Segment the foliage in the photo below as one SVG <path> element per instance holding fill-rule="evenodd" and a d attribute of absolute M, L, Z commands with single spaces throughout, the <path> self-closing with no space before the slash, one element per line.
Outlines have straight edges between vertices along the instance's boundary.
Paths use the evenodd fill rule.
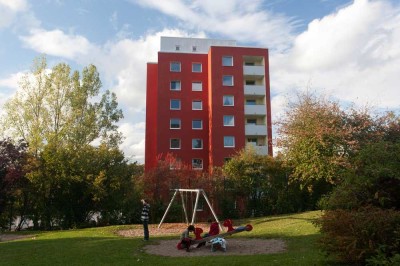
<path fill-rule="evenodd" d="M 397 253 L 392 256 L 388 257 L 386 251 L 385 247 L 383 246 L 378 250 L 377 254 L 373 256 L 370 258 L 366 259 L 366 265 L 371 266 L 395 266 L 400 265 L 400 253 Z"/>
<path fill-rule="evenodd" d="M 127 223 L 137 220 L 135 211 L 139 205 L 138 189 L 135 185 L 135 178 L 143 173 L 142 166 L 128 163 L 123 154 L 118 148 L 122 138 L 118 130 L 117 122 L 124 116 L 118 106 L 116 95 L 107 91 L 100 95 L 102 85 L 96 68 L 93 64 L 84 68 L 81 73 L 74 71 L 65 63 L 60 63 L 48 70 L 45 56 L 34 60 L 33 69 L 20 80 L 20 87 L 15 96 L 5 103 L 4 107 L 3 128 L 7 128 L 7 134 L 11 134 L 15 138 L 23 138 L 28 144 L 28 156 L 24 164 L 27 185 L 18 197 L 25 207 L 23 212 L 21 208 L 15 215 L 33 220 L 34 227 L 48 229 L 82 227 L 93 223 L 94 218 L 101 224 Z"/>
<path fill-rule="evenodd" d="M 248 148 L 240 152 L 224 165 L 223 169 L 224 179 L 224 196 L 223 207 L 228 202 L 243 202 L 244 206 L 245 214 L 238 205 L 239 217 L 260 216 L 268 214 L 286 213 L 300 211 L 307 208 L 307 200 L 308 194 L 301 190 L 300 185 L 297 181 L 289 182 L 290 169 L 286 167 L 280 157 L 275 158 L 256 154 L 254 150 Z"/>
<path fill-rule="evenodd" d="M 137 182 L 143 186 L 142 195 L 148 199 L 151 204 L 151 213 L 150 218 L 152 222 L 159 221 L 162 217 L 172 197 L 173 189 L 198 189 L 200 188 L 205 190 L 208 196 L 213 196 L 208 193 L 212 190 L 212 183 L 207 173 L 200 171 L 191 169 L 191 165 L 185 165 L 177 162 L 175 157 L 171 154 L 167 154 L 164 159 L 158 161 L 158 165 L 144 174 Z M 170 221 L 182 221 L 180 213 L 176 209 L 168 215 Z M 188 213 L 193 213 L 193 205 L 187 202 Z M 194 201 L 193 197 L 190 201 Z"/>
<path fill-rule="evenodd" d="M 398 192 L 400 188 L 400 118 L 392 113 L 387 113 L 375 119 L 360 119 L 360 121 L 368 121 L 368 134 L 358 135 L 358 144 L 353 146 L 349 159 L 350 165 L 342 183 L 333 189 L 332 193 L 324 198 L 321 202 L 321 206 L 328 210 L 322 217 L 320 221 L 323 237 L 321 241 L 321 246 L 341 259 L 348 262 L 364 262 L 367 258 L 370 265 L 385 265 L 396 259 L 400 245 L 399 225 L 400 213 L 400 197 Z"/>
<path fill-rule="evenodd" d="M 26 197 L 25 190 L 27 185 L 27 181 L 24 175 L 24 165 L 27 158 L 26 150 L 27 146 L 26 142 L 20 141 L 14 144 L 11 139 L 0 140 L 0 227 L 4 228 L 8 227 L 13 220 L 17 213 L 24 213 L 26 206 Z M 20 223 L 17 227 L 18 229 L 21 225 Z M 7 222 L 8 226 L 6 226 Z"/>
<path fill-rule="evenodd" d="M 87 225 L 95 214 L 100 215 L 99 220 L 100 224 L 128 223 L 135 219 L 130 211 L 132 201 L 139 202 L 135 189 L 133 179 L 135 175 L 141 174 L 142 170 L 137 167 L 129 166 L 121 152 L 117 149 L 111 149 L 102 144 L 97 148 L 87 145 L 79 150 L 54 148 L 47 146 L 41 155 L 40 167 L 27 175 L 35 188 L 35 220 L 37 227 L 50 229 L 56 226 L 63 228 L 80 227 Z"/>
<path fill-rule="evenodd" d="M 297 101 L 290 103 L 289 108 L 286 110 L 285 115 L 278 123 L 279 127 L 278 131 L 281 136 L 277 144 L 281 148 L 286 160 L 293 168 L 293 172 L 291 178 L 302 181 L 305 186 L 312 187 L 315 180 L 323 180 L 330 184 L 336 184 L 339 180 L 341 170 L 346 164 L 344 154 L 345 140 L 343 120 L 344 114 L 337 102 L 332 101 L 310 94 L 300 94 Z"/>
<path fill-rule="evenodd" d="M 398 253 L 400 246 L 400 212 L 389 209 L 385 210 L 371 206 L 366 206 L 352 211 L 339 209 L 326 211 L 317 223 L 320 227 L 323 235 L 320 240 L 321 247 L 330 254 L 334 255 L 341 261 L 348 263 L 365 263 L 366 259 L 371 257 L 378 251 L 381 246 L 388 247 L 385 251 L 387 256 L 392 256 Z"/>
<path fill-rule="evenodd" d="M 49 72 L 45 56 L 35 59 L 31 72 L 26 74 L 20 81 L 20 88 L 16 93 L 14 97 L 7 101 L 4 107 L 5 115 L 2 122 L 8 133 L 12 133 L 14 138 L 21 138 L 29 142 L 29 151 L 37 157 L 46 145 L 63 146 L 72 145 L 76 148 L 89 144 L 96 140 L 114 147 L 120 143 L 121 137 L 115 124 L 123 117 L 122 112 L 118 107 L 115 95 L 107 91 L 100 97 L 100 101 L 93 100 L 100 95 L 101 82 L 96 68 L 93 64 L 84 68 L 81 75 L 78 71 L 71 72 L 70 67 L 64 63 L 57 64 Z"/>

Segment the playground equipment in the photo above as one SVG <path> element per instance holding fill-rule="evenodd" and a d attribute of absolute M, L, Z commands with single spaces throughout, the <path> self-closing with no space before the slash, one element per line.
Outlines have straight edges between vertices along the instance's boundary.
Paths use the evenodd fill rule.
<path fill-rule="evenodd" d="M 178 192 L 179 192 L 182 201 L 182 205 L 184 212 L 186 223 L 189 224 L 189 222 L 186 208 L 186 204 L 183 193 L 188 193 L 188 192 L 192 193 L 196 193 L 196 198 L 192 216 L 191 224 L 195 224 L 195 218 L 200 195 L 204 195 L 203 196 L 209 207 L 216 221 L 219 225 L 221 232 L 222 228 L 218 219 L 203 189 L 174 189 L 175 191 L 171 200 L 158 226 L 158 228 L 160 228 Z"/>
<path fill-rule="evenodd" d="M 195 228 L 194 235 L 195 233 L 195 239 L 191 241 L 191 245 L 207 242 L 215 238 L 223 238 L 230 235 L 246 231 L 250 231 L 253 229 L 252 225 L 248 224 L 245 226 L 241 226 L 234 228 L 231 220 L 229 219 L 228 219 L 224 221 L 223 225 L 228 228 L 227 232 L 222 233 L 217 235 L 210 236 L 203 238 L 201 237 L 201 233 L 204 231 L 200 228 Z"/>

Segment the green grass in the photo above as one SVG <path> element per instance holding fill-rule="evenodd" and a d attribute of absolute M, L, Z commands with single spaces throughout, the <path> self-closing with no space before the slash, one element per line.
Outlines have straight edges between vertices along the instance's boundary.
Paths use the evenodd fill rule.
<path fill-rule="evenodd" d="M 276 238 L 283 239 L 287 245 L 287 252 L 275 254 L 236 256 L 220 256 L 181 258 L 164 257 L 143 253 L 143 247 L 146 243 L 140 238 L 126 238 L 118 236 L 114 233 L 116 230 L 132 228 L 132 226 L 115 226 L 77 230 L 42 232 L 35 232 L 35 237 L 26 239 L 7 242 L 0 242 L 0 265 L 202 265 L 202 266 L 215 264 L 234 265 L 325 265 L 331 264 L 317 248 L 314 244 L 319 235 L 318 229 L 313 226 L 312 221 L 320 215 L 319 211 L 298 214 L 267 217 L 239 221 L 234 224 L 252 224 L 254 229 L 250 232 L 231 236 L 237 238 L 245 237 L 256 238 Z M 159 240 L 172 237 L 154 237 L 149 243 L 154 243 Z"/>

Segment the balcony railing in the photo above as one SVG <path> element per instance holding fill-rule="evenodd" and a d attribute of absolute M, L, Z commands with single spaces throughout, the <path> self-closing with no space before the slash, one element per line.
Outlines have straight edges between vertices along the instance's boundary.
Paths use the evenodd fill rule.
<path fill-rule="evenodd" d="M 245 105 L 245 115 L 266 115 L 266 105 Z"/>
<path fill-rule="evenodd" d="M 244 94 L 247 95 L 265 95 L 266 93 L 266 89 L 264 85 L 245 85 L 244 88 Z"/>
<path fill-rule="evenodd" d="M 253 76 L 264 76 L 265 74 L 265 66 L 243 66 L 243 73 L 244 75 Z"/>
<path fill-rule="evenodd" d="M 260 125 L 248 124 L 246 125 L 245 126 L 245 135 L 248 136 L 250 135 L 255 136 L 266 136 L 267 134 L 267 130 L 266 125 Z"/>
<path fill-rule="evenodd" d="M 262 155 L 268 155 L 268 146 L 264 145 L 260 146 L 261 145 L 255 145 L 255 143 L 250 142 L 245 144 L 247 145 L 245 146 L 251 146 L 257 154 Z"/>

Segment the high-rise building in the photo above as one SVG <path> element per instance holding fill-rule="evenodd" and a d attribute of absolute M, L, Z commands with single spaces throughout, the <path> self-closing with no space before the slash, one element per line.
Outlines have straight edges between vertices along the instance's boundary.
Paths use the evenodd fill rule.
<path fill-rule="evenodd" d="M 238 151 L 249 145 L 253 146 L 258 154 L 272 155 L 272 140 L 268 49 L 264 48 L 244 47 L 237 46 L 235 41 L 193 38 L 161 37 L 161 48 L 158 54 L 158 63 L 147 63 L 146 133 L 145 148 L 145 169 L 149 170 L 156 166 L 158 160 L 163 160 L 168 153 L 178 160 L 171 164 L 171 168 L 177 167 L 181 164 L 190 165 L 193 169 L 208 170 L 215 166 L 221 166 Z"/>

